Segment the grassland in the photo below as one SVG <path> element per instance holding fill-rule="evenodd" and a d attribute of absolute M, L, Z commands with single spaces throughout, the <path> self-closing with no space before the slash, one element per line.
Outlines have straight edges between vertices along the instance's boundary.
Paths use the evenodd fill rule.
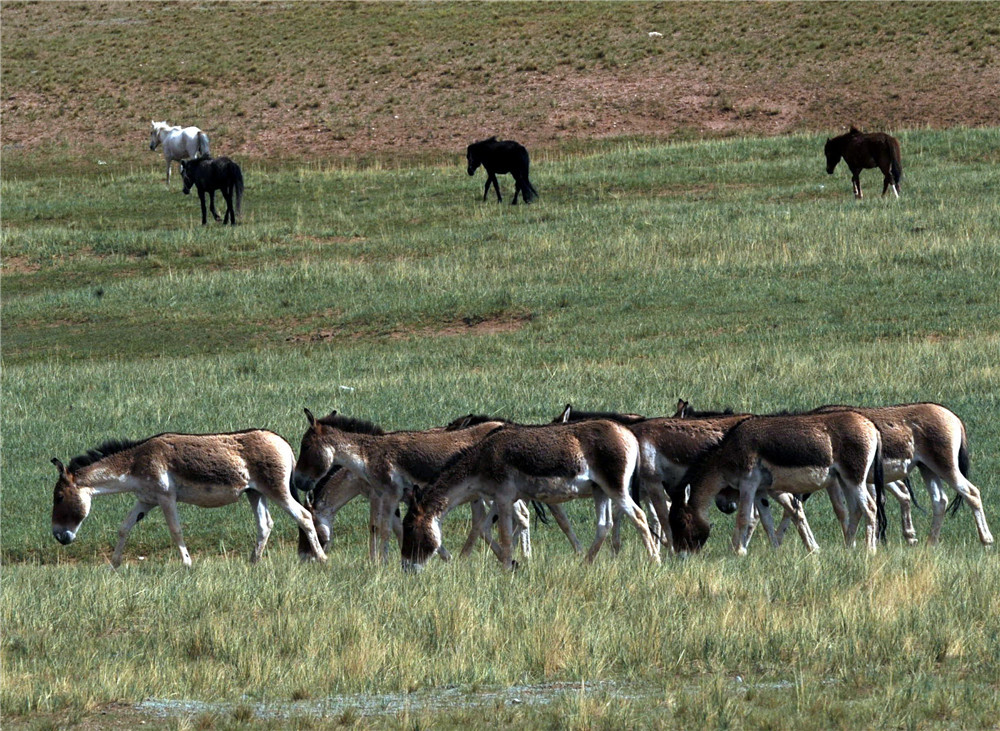
<path fill-rule="evenodd" d="M 2 192 L 4 220 L 2 602 L 5 725 L 157 723 L 166 726 L 473 725 L 487 713 L 512 726 L 748 725 L 793 726 L 992 726 L 998 701 L 996 628 L 1000 575 L 995 554 L 981 550 L 968 512 L 947 522 L 943 547 L 908 550 L 897 535 L 876 559 L 841 550 L 824 500 L 809 509 L 824 552 L 808 559 L 798 544 L 774 553 L 757 543 L 745 562 L 728 555 L 729 520 L 720 514 L 708 552 L 694 560 L 647 566 L 629 530 L 624 555 L 580 566 L 557 531 L 535 527 L 536 556 L 514 577 L 502 575 L 491 556 L 431 566 L 418 581 L 364 564 L 363 506 L 344 510 L 327 567 L 296 565 L 291 520 L 280 515 L 263 565 L 246 566 L 253 531 L 246 507 L 181 511 L 195 569 L 183 571 L 159 516 L 134 530 L 120 573 L 105 566 L 128 501 L 103 498 L 71 547 L 58 547 L 48 532 L 53 455 L 66 459 L 109 437 L 268 426 L 296 443 L 305 423 L 300 408 L 340 410 L 394 428 L 428 427 L 473 410 L 529 421 L 551 418 L 564 403 L 665 414 L 680 395 L 700 405 L 766 411 L 831 402 L 885 403 L 925 399 L 946 402 L 969 424 L 974 472 L 992 518 L 1000 512 L 998 265 L 997 130 L 903 132 L 906 173 L 903 199 L 853 201 L 845 172 L 826 177 L 814 135 L 641 146 L 627 141 L 594 154 L 547 153 L 534 166 L 541 202 L 519 207 L 479 203 L 480 185 L 456 165 L 249 167 L 245 222 L 235 229 L 199 226 L 197 202 L 163 188 L 156 162 L 125 174 L 51 176 L 6 169 Z M 398 696 L 404 710 L 367 716 L 365 697 Z M 542 700 L 521 703 L 491 693 L 510 684 Z M 149 697 L 174 709 L 163 719 L 139 703 Z M 584 535 L 592 523 L 587 505 L 571 512 Z M 454 544 L 466 527 L 456 513 L 446 536 Z M 558 683 L 584 684 L 579 692 L 549 693 Z"/>
<path fill-rule="evenodd" d="M 828 402 L 942 401 L 967 421 L 974 472 L 996 533 L 1000 511 L 1000 131 L 994 125 L 1000 26 L 991 3 L 534 3 L 155 3 L 2 3 L 2 324 L 0 560 L 0 723 L 6 728 L 556 727 L 995 728 L 1000 698 L 1000 564 L 980 547 L 968 510 L 947 521 L 940 548 L 903 546 L 890 503 L 890 543 L 874 558 L 841 549 L 825 498 L 807 506 L 822 552 L 811 557 L 791 541 L 776 553 L 757 541 L 740 561 L 726 547 L 733 522 L 720 514 L 704 555 L 651 567 L 627 528 L 624 553 L 583 567 L 554 528 L 533 525 L 535 556 L 510 576 L 488 555 L 429 567 L 418 580 L 365 562 L 364 506 L 351 504 L 339 516 L 327 566 L 298 565 L 291 520 L 280 514 L 263 563 L 246 565 L 254 534 L 246 506 L 180 511 L 195 567 L 184 571 L 159 514 L 133 530 L 120 571 L 106 565 L 128 500 L 103 497 L 69 548 L 50 537 L 52 456 L 67 459 L 108 438 L 269 427 L 298 445 L 305 407 L 337 410 L 393 428 L 424 428 L 475 410 L 528 421 L 549 420 L 565 405 L 669 414 L 676 399 L 753 411 L 805 408 Z M 246 173 L 245 220 L 235 229 L 199 226 L 198 202 L 162 185 L 162 159 L 146 145 L 150 117 L 204 125 L 218 154 L 234 154 Z M 905 156 L 902 199 L 852 201 L 847 171 L 823 174 L 822 137 L 848 121 L 897 131 Z M 482 177 L 468 179 L 458 156 L 470 140 L 493 132 L 529 143 L 540 203 L 528 206 L 481 204 Z M 570 509 L 581 539 L 593 528 L 588 504 Z M 464 538 L 464 511 L 445 524 L 448 546 Z M 879 189 L 876 172 L 861 179 L 870 196 Z M 915 515 L 921 538 L 930 521 Z"/>

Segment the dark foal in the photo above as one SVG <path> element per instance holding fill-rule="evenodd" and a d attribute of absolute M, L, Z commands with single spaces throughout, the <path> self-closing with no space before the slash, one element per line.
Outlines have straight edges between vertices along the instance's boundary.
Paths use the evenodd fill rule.
<path fill-rule="evenodd" d="M 898 141 L 892 136 L 882 133 L 863 133 L 851 125 L 849 133 L 827 140 L 825 147 L 828 174 L 833 174 L 835 168 L 842 157 L 852 172 L 852 181 L 855 197 L 860 200 L 862 196 L 859 176 L 862 169 L 879 168 L 884 176 L 883 197 L 891 185 L 895 196 L 899 198 L 900 182 L 902 173 L 900 147 Z"/>
<path fill-rule="evenodd" d="M 243 177 L 240 167 L 228 157 L 213 158 L 209 157 L 201 157 L 180 162 L 183 182 L 183 193 L 188 195 L 192 186 L 197 186 L 201 206 L 202 224 L 207 225 L 207 214 L 204 194 L 209 193 L 210 210 L 216 221 L 220 220 L 214 204 L 214 192 L 220 189 L 227 205 L 227 210 L 223 222 L 235 225 L 237 215 L 240 211 L 244 187 Z"/>
<path fill-rule="evenodd" d="M 499 202 L 502 201 L 496 174 L 511 174 L 515 180 L 515 192 L 511 203 L 516 205 L 519 192 L 526 204 L 538 196 L 537 192 L 529 181 L 529 156 L 527 151 L 521 144 L 510 140 L 501 141 L 494 137 L 467 146 L 468 175 L 472 176 L 481 164 L 487 170 L 487 179 L 482 200 L 485 201 L 491 184 L 493 185 Z"/>

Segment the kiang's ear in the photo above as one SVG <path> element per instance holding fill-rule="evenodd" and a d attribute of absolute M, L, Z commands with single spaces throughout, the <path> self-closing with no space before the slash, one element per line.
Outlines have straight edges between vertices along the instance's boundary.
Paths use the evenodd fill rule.
<path fill-rule="evenodd" d="M 686 484 L 684 491 L 684 499 L 683 504 L 688 507 L 690 503 L 691 489 L 691 484 Z"/>
<path fill-rule="evenodd" d="M 311 426 L 316 426 L 317 421 L 312 413 L 308 408 L 304 408 L 304 412 Z"/>
<path fill-rule="evenodd" d="M 572 409 L 571 404 L 567 404 L 564 409 L 561 415 L 560 420 L 561 423 L 568 423 L 570 420 Z"/>
<path fill-rule="evenodd" d="M 54 457 L 51 461 L 57 468 L 59 471 L 61 476 L 67 475 L 67 471 L 64 465 L 59 459 Z"/>

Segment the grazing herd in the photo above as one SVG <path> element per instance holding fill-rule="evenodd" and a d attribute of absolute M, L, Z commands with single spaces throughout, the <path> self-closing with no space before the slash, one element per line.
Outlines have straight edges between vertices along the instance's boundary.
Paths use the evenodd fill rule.
<path fill-rule="evenodd" d="M 596 530 L 585 560 L 593 561 L 611 530 L 616 551 L 620 541 L 616 531 L 626 520 L 636 527 L 650 560 L 659 561 L 661 548 L 679 553 L 697 553 L 710 538 L 712 507 L 737 515 L 732 545 L 738 555 L 745 554 L 757 523 L 763 523 L 774 547 L 792 522 L 809 552 L 819 548 L 803 511 L 807 496 L 826 490 L 842 529 L 846 546 L 852 546 L 863 522 L 865 547 L 873 553 L 885 530 L 884 494 L 887 489 L 900 501 L 905 539 L 914 544 L 909 475 L 918 469 L 929 492 L 933 513 L 929 544 L 938 542 L 948 502 L 946 484 L 971 508 L 982 545 L 993 545 L 979 489 L 969 479 L 969 451 L 962 419 L 940 404 L 920 403 L 871 408 L 830 405 L 803 413 L 759 415 L 695 411 L 682 400 L 673 416 L 648 418 L 635 414 L 575 411 L 570 405 L 549 424 L 528 425 L 472 414 L 431 430 L 388 432 L 371 423 L 336 413 L 318 419 L 306 408 L 307 425 L 297 459 L 287 441 L 273 432 L 257 429 L 225 434 L 162 434 L 140 441 L 111 441 L 69 461 L 52 460 L 59 474 L 53 496 L 52 533 L 61 544 L 73 542 L 95 495 L 129 492 L 137 501 L 121 527 L 111 563 L 119 566 L 128 532 L 154 508 L 160 507 L 185 565 L 191 564 L 177 514 L 178 501 L 205 507 L 228 505 L 246 493 L 258 531 L 251 562 L 260 559 L 273 524 L 267 505 L 270 500 L 284 509 L 299 525 L 299 556 L 324 561 L 336 511 L 359 495 L 369 500 L 369 555 L 373 561 L 386 561 L 394 533 L 406 571 L 419 569 L 436 554 L 447 561 L 451 555 L 442 544 L 442 518 L 466 502 L 472 507 L 471 529 L 461 553 L 466 556 L 482 538 L 508 570 L 516 567 L 513 550 L 518 540 L 525 556 L 530 555 L 530 502 L 544 521 L 550 511 L 578 554 L 582 550 L 562 505 L 582 497 L 593 501 Z M 772 503 L 784 509 L 782 525 L 776 529 L 769 511 Z"/>
<path fill-rule="evenodd" d="M 184 183 L 183 193 L 188 195 L 192 186 L 197 187 L 201 205 L 202 225 L 207 225 L 205 194 L 209 194 L 209 208 L 216 221 L 234 225 L 240 212 L 244 186 L 242 173 L 238 165 L 227 157 L 210 158 L 208 136 L 197 127 L 181 127 L 153 121 L 149 149 L 162 148 L 166 164 L 166 182 L 169 187 L 172 160 L 179 162 Z M 883 197 L 891 186 L 895 196 L 899 197 L 902 170 L 899 142 L 885 133 L 863 133 L 851 125 L 849 133 L 827 140 L 824 151 L 827 161 L 827 172 L 831 175 L 842 158 L 851 170 L 855 197 L 861 200 L 860 171 L 869 168 L 879 168 L 884 174 Z M 492 184 L 498 203 L 502 201 L 497 174 L 511 174 L 516 184 L 511 203 L 516 205 L 519 195 L 526 204 L 537 198 L 539 194 L 529 180 L 530 156 L 523 145 L 511 140 L 498 140 L 495 136 L 470 144 L 467 148 L 467 173 L 472 177 L 481 165 L 487 173 L 483 196 L 484 203 Z M 221 220 L 215 208 L 214 195 L 216 190 L 221 191 L 228 206 Z"/>

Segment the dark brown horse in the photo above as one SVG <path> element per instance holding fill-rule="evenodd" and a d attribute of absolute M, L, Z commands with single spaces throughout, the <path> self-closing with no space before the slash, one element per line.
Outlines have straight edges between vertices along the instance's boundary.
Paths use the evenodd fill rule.
<path fill-rule="evenodd" d="M 879 168 L 884 176 L 883 197 L 891 185 L 897 198 L 899 197 L 900 181 L 902 174 L 900 148 L 898 141 L 892 136 L 882 133 L 864 133 L 851 126 L 849 132 L 843 135 L 827 140 L 824 151 L 826 157 L 828 174 L 833 174 L 834 170 L 842 157 L 852 172 L 852 182 L 855 196 L 858 200 L 863 197 L 860 184 L 860 173 L 862 169 Z"/>
<path fill-rule="evenodd" d="M 467 172 L 471 177 L 481 164 L 487 172 L 487 178 L 483 196 L 485 202 L 491 183 L 495 190 L 498 202 L 502 201 L 496 174 L 511 174 L 515 181 L 515 192 L 511 204 L 516 204 L 519 193 L 526 204 L 539 196 L 528 177 L 530 164 L 528 152 L 522 145 L 512 140 L 499 140 L 495 137 L 470 144 L 467 149 Z"/>

